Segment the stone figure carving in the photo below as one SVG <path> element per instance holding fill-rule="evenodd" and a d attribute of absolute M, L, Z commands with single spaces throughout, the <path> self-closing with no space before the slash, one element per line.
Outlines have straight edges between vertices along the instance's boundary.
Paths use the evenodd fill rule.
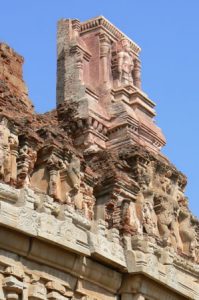
<path fill-rule="evenodd" d="M 81 165 L 80 160 L 76 155 L 72 154 L 72 158 L 71 156 L 70 162 L 66 161 L 64 161 L 65 169 L 67 173 L 70 184 L 72 189 L 66 194 L 67 202 L 69 204 L 74 205 L 77 209 L 82 210 L 83 208 L 83 196 L 81 192 L 80 191 L 81 176 L 84 176 L 81 173 L 80 168 L 81 170 Z"/>
<path fill-rule="evenodd" d="M 160 181 L 161 187 L 164 193 L 169 194 L 171 194 L 172 188 L 172 186 L 170 178 L 172 174 L 172 173 L 169 169 L 164 175 L 160 176 Z"/>
<path fill-rule="evenodd" d="M 157 217 L 154 211 L 153 204 L 153 203 L 149 198 L 148 200 L 146 199 L 143 204 L 142 211 L 143 222 L 143 226 L 147 234 L 154 236 L 158 236 L 157 221 Z"/>
<path fill-rule="evenodd" d="M 195 248 L 197 244 L 196 237 L 196 232 L 193 225 L 194 223 L 194 218 L 189 211 L 188 206 L 188 202 L 186 198 L 184 197 L 185 198 L 180 201 L 179 220 L 179 229 L 180 235 L 183 245 L 183 252 L 187 254 L 191 254 L 192 257 L 195 257 Z"/>
<path fill-rule="evenodd" d="M 119 82 L 122 84 L 126 84 L 133 83 L 132 71 L 133 71 L 134 66 L 133 59 L 133 55 L 130 47 L 130 43 L 127 39 L 123 39 L 120 41 L 121 49 L 118 53 L 118 64 Z"/>
<path fill-rule="evenodd" d="M 7 127 L 7 120 L 6 118 L 2 118 L 0 125 L 0 176 L 3 180 L 7 181 L 7 173 L 9 173 L 8 160 L 8 139 L 10 134 L 10 130 Z"/>
<path fill-rule="evenodd" d="M 12 134 L 8 128 L 8 120 L 4 117 L 3 117 L 0 124 L 0 178 L 3 179 L 6 183 L 15 184 L 16 180 L 17 170 L 16 160 L 18 147 L 18 137 L 13 134 Z"/>
<path fill-rule="evenodd" d="M 174 207 L 173 218 L 173 220 L 171 224 L 171 243 L 175 250 L 179 252 L 179 251 L 182 252 L 183 248 L 182 241 L 180 236 L 179 227 L 179 220 L 178 222 L 179 216 L 179 205 L 176 204 Z"/>
<path fill-rule="evenodd" d="M 92 220 L 94 217 L 94 211 L 95 197 L 93 195 L 93 188 L 87 184 L 82 180 L 82 185 L 81 183 L 82 188 L 83 200 L 82 207 L 84 214 L 85 215 L 87 219 Z"/>
<path fill-rule="evenodd" d="M 83 203 L 82 207 L 84 212 L 84 215 L 90 220 L 92 220 L 94 216 L 94 212 L 93 209 L 94 205 L 94 201 L 91 197 L 87 196 L 83 198 Z"/>
<path fill-rule="evenodd" d="M 67 172 L 73 189 L 77 191 L 79 189 L 81 180 L 80 175 L 80 161 L 78 157 L 73 154 L 69 164 L 68 165 Z"/>
<path fill-rule="evenodd" d="M 178 186 L 176 180 L 172 179 L 172 170 L 167 170 L 163 172 L 161 171 L 156 178 L 160 177 L 159 178 L 159 184 L 156 180 L 156 187 L 157 185 L 156 191 L 157 191 L 154 199 L 155 203 L 155 209 L 158 219 L 158 225 L 159 231 L 165 245 L 170 244 L 177 250 L 182 250 L 182 244 L 179 233 L 178 219 L 179 211 L 179 207 L 177 195 L 178 195 Z"/>
<path fill-rule="evenodd" d="M 135 203 L 134 203 L 129 199 L 123 199 L 122 204 L 122 217 L 123 229 L 125 232 L 133 234 L 138 233 L 142 233 L 142 226 L 137 214 Z"/>
<path fill-rule="evenodd" d="M 55 154 L 51 154 L 47 162 L 47 167 L 49 171 L 49 190 L 48 192 L 50 196 L 57 200 L 58 200 L 58 181 L 59 171 L 62 167 L 63 169 L 63 164 L 62 160 L 55 156 Z"/>
<path fill-rule="evenodd" d="M 47 167 L 49 174 L 49 187 L 48 194 L 56 200 L 63 201 L 68 205 L 73 207 L 81 213 L 85 215 L 89 219 L 93 219 L 93 207 L 95 202 L 93 195 L 92 188 L 87 185 L 84 181 L 84 174 L 81 170 L 81 166 L 80 159 L 74 154 L 70 157 L 69 153 L 66 153 L 66 158 L 64 159 L 53 153 L 47 161 Z M 65 190 L 62 184 L 63 178 L 65 178 L 69 187 Z"/>
<path fill-rule="evenodd" d="M 10 182 L 11 172 L 11 160 L 9 148 L 9 144 L 4 148 L 3 152 L 3 156 L 2 171 L 2 176 L 5 182 L 8 183 Z"/>
<path fill-rule="evenodd" d="M 160 194 L 161 195 L 156 195 L 154 199 L 155 203 L 155 205 L 154 207 L 157 215 L 158 221 L 158 226 L 161 237 L 162 235 L 163 242 L 167 244 L 168 240 L 170 236 L 170 230 L 173 220 L 174 210 L 173 203 L 169 201 L 168 202 L 168 197 L 165 196 Z"/>
<path fill-rule="evenodd" d="M 37 158 L 37 154 L 36 151 L 31 148 L 28 144 L 25 144 L 20 148 L 19 153 L 18 162 L 18 166 L 17 183 L 19 187 L 25 186 L 29 186 L 30 184 L 30 176 L 33 171 L 35 163 Z"/>
<path fill-rule="evenodd" d="M 118 48 L 116 50 L 112 52 L 112 67 L 113 79 L 117 81 L 117 86 L 133 84 L 133 80 L 134 60 L 133 53 L 131 49 L 129 40 L 125 38 L 124 38 L 118 42 L 116 47 Z"/>
<path fill-rule="evenodd" d="M 138 194 L 137 199 L 137 203 L 139 204 L 141 212 L 140 213 L 140 217 L 142 221 L 143 229 L 144 232 L 152 236 L 159 236 L 159 234 L 157 224 L 157 217 L 154 210 L 154 197 L 153 176 L 153 166 L 151 162 L 150 163 L 146 161 L 145 160 L 145 164 L 138 162 L 135 169 L 134 170 L 134 175 L 139 184 L 140 188 L 140 192 Z"/>

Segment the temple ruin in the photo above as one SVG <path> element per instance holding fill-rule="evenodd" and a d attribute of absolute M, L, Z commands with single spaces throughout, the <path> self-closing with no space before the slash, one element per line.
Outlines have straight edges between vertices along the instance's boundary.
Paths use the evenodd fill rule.
<path fill-rule="evenodd" d="M 0 42 L 0 296 L 0 300 L 148 300 L 172 300 L 199 299 L 199 220 L 195 218 L 188 208 L 188 200 L 184 193 L 188 179 L 160 152 L 166 141 L 161 129 L 155 123 L 155 104 L 141 88 L 141 62 L 139 57 L 140 47 L 105 18 L 101 16 L 84 22 L 74 19 L 62 19 L 58 22 L 57 39 L 57 85 L 56 109 L 44 114 L 36 114 L 29 98 L 22 74 L 23 58 L 7 45 Z"/>

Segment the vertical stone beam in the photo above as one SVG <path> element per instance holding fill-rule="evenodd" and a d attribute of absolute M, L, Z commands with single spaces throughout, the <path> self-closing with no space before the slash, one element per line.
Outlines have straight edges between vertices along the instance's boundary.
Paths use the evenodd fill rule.
<path fill-rule="evenodd" d="M 140 60 L 136 59 L 134 61 L 133 79 L 134 84 L 137 88 L 141 89 L 141 64 Z"/>
<path fill-rule="evenodd" d="M 12 127 L 11 133 L 9 137 L 9 141 L 10 153 L 10 168 L 11 166 L 10 175 L 10 183 L 12 184 L 16 184 L 17 178 L 17 165 L 18 149 L 19 143 L 18 139 L 17 132 L 14 127 L 13 129 Z"/>
<path fill-rule="evenodd" d="M 101 76 L 100 81 L 103 87 L 104 88 L 108 88 L 110 85 L 110 63 L 109 65 L 110 56 L 111 42 L 107 35 L 105 34 L 100 34 L 99 39 L 100 37 L 100 78 Z"/>

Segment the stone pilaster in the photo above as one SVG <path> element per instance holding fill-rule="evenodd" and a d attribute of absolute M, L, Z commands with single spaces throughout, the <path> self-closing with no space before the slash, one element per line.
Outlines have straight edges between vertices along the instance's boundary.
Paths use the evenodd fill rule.
<path fill-rule="evenodd" d="M 141 63 L 139 59 L 135 59 L 134 62 L 133 78 L 134 84 L 137 88 L 141 89 Z"/>
<path fill-rule="evenodd" d="M 105 34 L 100 34 L 99 38 L 100 40 L 100 60 L 101 80 L 100 80 L 102 85 L 105 89 L 110 87 L 110 58 L 111 42 L 109 37 Z"/>

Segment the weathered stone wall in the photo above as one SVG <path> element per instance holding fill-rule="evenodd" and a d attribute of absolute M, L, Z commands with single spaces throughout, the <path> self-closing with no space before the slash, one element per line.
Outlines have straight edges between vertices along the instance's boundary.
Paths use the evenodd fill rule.
<path fill-rule="evenodd" d="M 28 91 L 23 79 L 22 73 L 23 57 L 18 54 L 12 49 L 7 45 L 3 43 L 0 43 L 0 95 L 3 94 L 0 104 L 7 107 L 7 109 L 13 106 L 17 103 L 19 107 L 23 110 L 22 111 L 28 110 L 33 113 L 33 108 L 32 104 L 28 98 Z M 17 99 L 17 101 L 14 101 L 13 97 Z"/>
<path fill-rule="evenodd" d="M 141 89 L 141 79 L 139 54 L 140 48 L 104 18 L 100 17 L 82 23 L 77 20 L 61 20 L 58 24 L 57 99 L 57 109 L 43 115 L 38 115 L 33 111 L 22 76 L 22 65 L 23 59 L 5 44 L 0 44 L 0 198 L 0 299 L 65 299 L 100 300 L 105 299 L 138 300 L 199 299 L 198 279 L 199 271 L 199 221 L 189 212 L 188 201 L 185 195 L 186 177 L 161 154 L 160 149 L 165 143 L 165 139 L 161 131 L 153 121 L 155 105 Z"/>

